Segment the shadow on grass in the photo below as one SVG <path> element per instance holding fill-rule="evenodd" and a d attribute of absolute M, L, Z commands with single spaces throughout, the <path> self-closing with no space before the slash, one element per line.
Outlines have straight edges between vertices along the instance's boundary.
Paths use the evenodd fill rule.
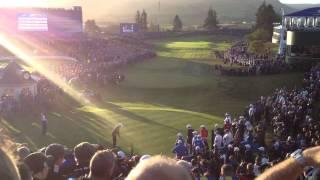
<path fill-rule="evenodd" d="M 178 129 L 156 122 L 144 117 L 131 112 L 123 109 L 121 107 L 111 103 L 107 102 L 102 102 L 104 103 L 100 103 L 100 105 L 115 113 L 120 114 L 130 119 L 144 123 L 146 123 L 152 125 L 158 126 L 172 130 L 177 131 L 178 131 Z"/>

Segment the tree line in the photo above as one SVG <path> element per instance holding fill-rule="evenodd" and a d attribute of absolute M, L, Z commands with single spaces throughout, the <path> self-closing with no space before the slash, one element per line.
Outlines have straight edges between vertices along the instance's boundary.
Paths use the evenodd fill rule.
<path fill-rule="evenodd" d="M 217 12 L 214 9 L 210 8 L 208 12 L 208 14 L 204 22 L 203 27 L 204 28 L 208 30 L 213 30 L 218 28 Z M 147 30 L 148 32 L 148 20 L 147 18 L 148 16 L 145 10 L 144 11 L 143 9 L 141 14 L 139 10 L 136 12 L 135 19 L 135 23 L 139 25 L 140 31 L 146 32 Z M 174 16 L 173 23 L 172 22 L 173 27 L 172 30 L 175 31 L 182 31 L 183 27 L 183 24 L 181 19 L 179 15 L 178 14 Z"/>

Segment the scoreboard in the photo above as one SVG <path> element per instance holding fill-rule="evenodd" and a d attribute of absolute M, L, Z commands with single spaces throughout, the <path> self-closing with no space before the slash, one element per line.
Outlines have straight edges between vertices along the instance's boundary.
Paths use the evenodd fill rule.
<path fill-rule="evenodd" d="M 43 14 L 25 13 L 19 13 L 17 16 L 17 27 L 18 31 L 48 31 L 48 19 L 47 15 Z"/>
<path fill-rule="evenodd" d="M 132 33 L 139 32 L 139 28 L 137 23 L 121 23 L 120 26 L 120 32 L 123 33 Z"/>
<path fill-rule="evenodd" d="M 82 7 L 74 7 L 71 9 L 65 9 L 59 8 L 55 9 L 45 8 L 0 8 L 0 31 L 11 34 L 30 33 L 38 33 L 51 35 L 56 36 L 61 36 L 68 35 L 76 33 L 83 33 L 82 14 Z"/>

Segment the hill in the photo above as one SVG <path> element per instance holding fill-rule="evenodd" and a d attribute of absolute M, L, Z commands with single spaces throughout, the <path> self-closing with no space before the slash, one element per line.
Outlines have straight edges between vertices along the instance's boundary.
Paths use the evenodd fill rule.
<path fill-rule="evenodd" d="M 176 1 L 162 0 L 160 2 L 160 9 L 159 6 L 159 1 L 144 1 L 142 4 L 142 0 L 133 0 L 115 7 L 113 9 L 127 9 L 124 11 L 116 11 L 111 9 L 97 20 L 100 22 L 105 21 L 111 22 L 128 21 L 134 21 L 134 17 L 136 10 L 140 10 L 144 9 L 149 13 L 149 22 L 159 22 L 162 24 L 171 24 L 173 17 L 178 13 L 182 20 L 185 25 L 196 25 L 202 24 L 206 16 L 209 7 L 213 7 L 217 11 L 219 18 L 220 22 L 228 22 L 236 20 L 241 21 L 254 21 L 257 8 L 262 4 L 263 0 L 243 0 L 239 1 L 231 0 L 199 0 L 195 1 L 187 0 L 174 0 Z M 286 12 L 291 12 L 304 6 L 289 6 L 282 4 L 277 0 L 266 0 L 266 2 L 271 4 L 275 7 L 275 11 L 280 13 L 280 9 L 284 8 Z M 88 17 L 90 15 L 87 13 Z"/>

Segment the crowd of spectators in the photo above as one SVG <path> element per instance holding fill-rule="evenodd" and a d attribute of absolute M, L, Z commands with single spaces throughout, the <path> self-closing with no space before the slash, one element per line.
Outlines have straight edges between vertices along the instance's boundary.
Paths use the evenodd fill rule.
<path fill-rule="evenodd" d="M 199 129 L 193 129 L 192 125 L 188 124 L 185 135 L 178 133 L 172 151 L 175 155 L 174 159 L 161 156 L 139 155 L 124 152 L 116 147 L 111 149 L 101 145 L 83 142 L 70 149 L 60 144 L 51 144 L 32 153 L 26 145 L 18 146 L 16 153 L 18 160 L 17 164 L 22 180 L 32 176 L 36 179 L 52 179 L 56 180 L 69 178 L 82 179 L 159 179 L 163 178 L 170 179 L 176 176 L 183 176 L 187 179 L 199 179 L 203 177 L 207 179 L 231 179 L 248 180 L 253 179 L 272 166 L 285 159 L 296 150 L 320 145 L 320 135 L 319 131 L 320 123 L 317 119 L 315 102 L 319 99 L 320 87 L 320 66 L 316 66 L 304 75 L 302 87 L 298 89 L 278 89 L 270 96 L 262 97 L 247 107 L 241 116 L 232 118 L 231 114 L 226 113 L 223 125 L 216 124 L 211 129 L 202 124 Z M 308 167 L 300 178 L 305 179 L 313 177 L 320 170 L 315 167 Z"/>
<path fill-rule="evenodd" d="M 226 112 L 223 128 L 216 124 L 212 129 L 210 133 L 203 124 L 199 130 L 192 129 L 191 125 L 187 125 L 186 142 L 181 134 L 178 134 L 176 144 L 173 150 L 177 159 L 182 159 L 191 163 L 193 172 L 196 179 L 200 179 L 201 176 L 205 176 L 209 179 L 217 179 L 220 175 L 220 168 L 228 164 L 232 170 L 232 177 L 239 179 L 253 179 L 261 174 L 265 169 L 274 165 L 288 157 L 288 155 L 296 150 L 320 145 L 319 121 L 315 118 L 313 118 L 316 113 L 315 102 L 319 100 L 320 86 L 320 67 L 313 67 L 304 77 L 302 89 L 278 89 L 271 95 L 266 97 L 262 97 L 257 101 L 247 107 L 242 115 L 238 118 L 232 118 L 230 114 Z M 305 174 L 301 175 L 301 179 L 309 178 L 320 171 L 317 168 L 311 167 L 305 169 Z M 269 133 L 271 137 L 265 137 Z"/>
<path fill-rule="evenodd" d="M 133 63 L 154 57 L 155 53 L 149 48 L 139 41 L 127 40 L 125 42 L 125 38 L 115 37 L 107 39 L 90 38 L 85 36 L 81 38 L 77 39 L 60 40 L 62 39 L 37 39 L 37 47 L 27 45 L 26 52 L 36 56 L 41 56 L 58 57 L 70 57 L 76 60 L 67 60 L 65 61 L 48 59 L 44 64 L 48 70 L 56 74 L 67 83 L 73 86 L 75 81 L 85 85 L 84 90 L 88 87 L 90 83 L 95 82 L 100 85 L 113 84 L 117 84 L 126 79 L 119 69 L 124 66 Z M 56 94 L 63 91 L 58 87 L 50 82 L 43 76 L 36 72 L 32 72 L 33 77 L 38 77 L 37 82 L 37 94 L 30 93 L 30 90 L 24 90 L 18 98 L 15 98 L 7 94 L 1 95 L 0 112 L 3 116 L 8 117 L 17 112 L 22 111 L 30 111 L 30 109 L 36 109 L 40 106 L 43 112 L 53 103 Z M 0 48 L 0 52 L 1 56 L 10 56 L 9 52 L 3 48 Z M 29 108 L 29 110 L 25 110 L 25 106 Z"/>
<path fill-rule="evenodd" d="M 209 180 L 222 179 L 228 179 L 251 180 L 258 176 L 266 170 L 286 158 L 297 149 L 305 149 L 309 147 L 320 145 L 320 121 L 318 121 L 316 102 L 319 98 L 320 88 L 320 66 L 315 66 L 310 71 L 305 73 L 302 87 L 293 89 L 282 88 L 275 90 L 273 94 L 261 98 L 249 105 L 239 117 L 234 117 L 226 112 L 223 125 L 216 124 L 210 128 L 202 124 L 199 129 L 194 129 L 190 123 L 186 127 L 186 133 L 177 133 L 177 138 L 173 145 L 172 153 L 176 154 L 174 158 L 170 158 L 162 156 L 137 155 L 132 152 L 126 153 L 117 147 L 113 148 L 98 144 L 83 142 L 70 149 L 63 145 L 54 143 L 33 152 L 25 145 L 19 145 L 15 150 L 16 162 L 11 161 L 4 150 L 0 149 L 0 179 L 18 179 L 27 180 L 31 179 L 44 180 L 88 179 L 92 180 L 111 179 L 192 179 L 199 180 L 204 177 Z M 106 71 L 106 69 L 136 61 L 144 57 L 154 56 L 152 51 L 124 45 L 114 44 L 110 45 L 111 50 L 107 48 L 109 42 L 102 40 L 94 41 L 87 39 L 82 42 L 46 42 L 51 46 L 59 48 L 69 56 L 77 58 L 80 62 L 51 67 L 55 71 L 67 79 L 80 76 L 85 72 L 86 76 L 101 77 L 101 73 Z M 266 72 L 275 71 L 273 66 L 277 65 L 278 69 L 282 64 L 278 61 L 272 61 L 266 59 L 250 59 L 252 56 L 243 56 L 245 45 L 241 44 L 225 54 L 232 63 L 256 68 L 252 72 Z M 58 92 L 59 88 L 54 87 L 49 81 L 43 79 L 38 82 L 39 94 L 50 100 L 50 94 Z M 301 175 L 300 179 L 310 178 L 320 171 L 317 167 L 310 167 L 305 169 L 305 173 Z M 22 93 L 21 100 L 28 102 L 30 93 L 26 90 Z M 241 55 L 234 56 L 237 52 Z M 260 69 L 270 69 L 265 71 Z"/>
<path fill-rule="evenodd" d="M 290 67 L 285 63 L 283 58 L 270 52 L 266 52 L 266 53 L 262 55 L 258 55 L 253 53 L 248 52 L 248 43 L 244 41 L 239 41 L 233 45 L 230 49 L 223 53 L 219 52 L 215 52 L 217 58 L 222 59 L 224 64 L 230 64 L 231 68 L 225 68 L 221 66 L 216 66 L 215 69 L 220 70 L 222 75 L 253 75 L 270 74 L 274 74 L 289 71 Z M 241 66 L 239 67 L 231 67 L 234 65 Z"/>

